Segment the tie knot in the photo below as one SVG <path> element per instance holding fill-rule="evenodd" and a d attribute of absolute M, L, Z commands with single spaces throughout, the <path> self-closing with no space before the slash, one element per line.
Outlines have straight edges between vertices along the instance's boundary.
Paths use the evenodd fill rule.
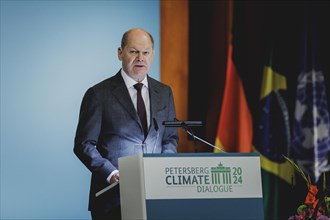
<path fill-rule="evenodd" d="M 143 85 L 143 83 L 136 83 L 134 86 L 135 89 L 139 91 L 142 89 Z"/>

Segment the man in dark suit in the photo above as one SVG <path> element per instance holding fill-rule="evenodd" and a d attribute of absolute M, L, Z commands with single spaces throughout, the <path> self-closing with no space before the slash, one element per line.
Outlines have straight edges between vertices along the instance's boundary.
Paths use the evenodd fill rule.
<path fill-rule="evenodd" d="M 122 67 L 117 74 L 99 83 L 88 89 L 83 98 L 81 106 L 79 120 L 76 132 L 74 147 L 74 152 L 81 161 L 92 172 L 89 202 L 89 208 L 93 219 L 121 219 L 119 192 L 118 185 L 96 198 L 96 193 L 114 182 L 119 181 L 118 158 L 141 153 L 177 153 L 178 136 L 176 128 L 166 128 L 160 124 L 164 121 L 172 120 L 176 117 L 173 97 L 171 88 L 151 78 L 148 74 L 154 55 L 154 41 L 151 35 L 143 29 L 135 28 L 125 32 L 121 42 L 121 46 L 118 50 L 118 58 L 122 63 Z M 144 101 L 138 105 L 139 91 L 135 87 L 135 83 L 142 83 L 140 96 Z M 142 107 L 144 111 L 141 119 L 136 110 Z"/>

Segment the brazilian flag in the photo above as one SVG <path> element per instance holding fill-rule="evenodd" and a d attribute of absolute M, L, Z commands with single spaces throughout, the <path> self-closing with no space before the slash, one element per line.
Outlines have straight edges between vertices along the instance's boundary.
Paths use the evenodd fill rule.
<path fill-rule="evenodd" d="M 289 156 L 290 142 L 290 137 L 289 114 L 287 103 L 287 81 L 285 76 L 276 70 L 272 63 L 273 59 L 271 50 L 269 63 L 264 66 L 262 85 L 260 100 L 260 116 L 258 124 L 258 128 L 255 132 L 255 149 L 260 152 L 262 174 L 264 207 L 266 216 L 271 217 L 268 219 L 280 219 L 282 218 L 281 214 L 289 216 L 289 212 L 286 211 L 288 207 L 283 207 L 282 211 L 280 206 L 281 202 L 288 202 L 286 196 L 290 195 L 290 187 L 294 182 L 294 169 L 283 157 L 283 155 Z"/>

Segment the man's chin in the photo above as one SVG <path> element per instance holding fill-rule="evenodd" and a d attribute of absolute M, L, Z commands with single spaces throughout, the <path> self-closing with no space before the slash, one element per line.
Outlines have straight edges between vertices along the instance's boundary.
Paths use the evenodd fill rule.
<path fill-rule="evenodd" d="M 131 75 L 134 80 L 138 81 L 142 81 L 145 77 L 147 74 L 145 71 L 134 71 L 132 75 Z"/>

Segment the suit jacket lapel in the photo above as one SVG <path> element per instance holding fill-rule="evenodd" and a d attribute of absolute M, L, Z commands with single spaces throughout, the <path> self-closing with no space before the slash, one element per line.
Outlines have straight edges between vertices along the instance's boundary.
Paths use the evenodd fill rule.
<path fill-rule="evenodd" d="M 149 92 L 150 100 L 150 104 L 151 108 L 150 111 L 150 119 L 151 123 L 154 117 L 155 118 L 157 117 L 157 113 L 160 109 L 161 110 L 163 104 L 158 101 L 161 100 L 160 93 L 160 88 L 155 84 L 153 80 L 152 80 L 148 77 Z"/>
<path fill-rule="evenodd" d="M 127 88 L 123 79 L 121 75 L 120 70 L 114 77 L 112 82 L 113 84 L 111 88 L 113 88 L 113 92 L 112 90 L 113 95 L 117 98 L 118 102 L 120 102 L 123 107 L 132 117 L 135 120 L 140 124 L 139 121 L 138 116 L 135 109 L 130 96 L 128 92 Z"/>
<path fill-rule="evenodd" d="M 112 92 L 113 94 L 121 104 L 123 107 L 132 117 L 140 126 L 142 129 L 142 126 L 139 119 L 128 91 L 124 81 L 121 75 L 120 70 L 114 77 L 112 83 L 113 84 L 111 88 L 113 88 Z M 147 75 L 148 79 L 149 93 L 151 110 L 150 108 L 150 124 L 154 123 L 153 122 L 153 118 L 157 118 L 157 112 L 164 108 L 163 103 L 158 102 L 161 100 L 160 93 L 160 89 L 156 83 L 148 76 Z"/>

